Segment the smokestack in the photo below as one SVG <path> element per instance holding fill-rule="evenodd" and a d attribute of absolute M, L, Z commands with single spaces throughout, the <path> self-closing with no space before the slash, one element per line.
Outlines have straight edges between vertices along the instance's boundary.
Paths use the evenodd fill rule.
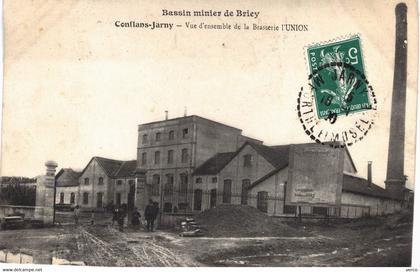
<path fill-rule="evenodd" d="M 406 80 L 407 82 L 407 7 L 405 3 L 400 3 L 395 7 L 396 21 L 396 34 L 395 53 L 394 68 L 393 89 L 389 140 L 388 153 L 387 176 L 385 182 L 386 188 L 393 196 L 402 196 L 403 189 L 405 188 L 404 167 L 404 152 L 405 130 Z"/>
<path fill-rule="evenodd" d="M 368 161 L 367 177 L 367 179 L 368 187 L 372 187 L 372 161 Z"/>
<path fill-rule="evenodd" d="M 165 110 L 165 120 L 168 120 L 168 112 L 169 111 Z"/>
<path fill-rule="evenodd" d="M 184 117 L 188 116 L 187 115 L 187 108 L 185 105 L 184 110 Z"/>

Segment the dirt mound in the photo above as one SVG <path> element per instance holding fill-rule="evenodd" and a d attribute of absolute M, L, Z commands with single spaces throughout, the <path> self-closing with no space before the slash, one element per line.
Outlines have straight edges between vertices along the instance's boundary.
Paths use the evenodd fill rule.
<path fill-rule="evenodd" d="M 242 205 L 226 205 L 220 205 L 213 209 L 207 210 L 195 216 L 195 219 L 204 230 L 206 235 L 206 236 L 217 237 L 237 237 L 278 236 L 294 236 L 298 235 L 298 231 L 286 225 L 279 222 L 275 219 L 268 216 L 264 213 L 253 207 Z"/>

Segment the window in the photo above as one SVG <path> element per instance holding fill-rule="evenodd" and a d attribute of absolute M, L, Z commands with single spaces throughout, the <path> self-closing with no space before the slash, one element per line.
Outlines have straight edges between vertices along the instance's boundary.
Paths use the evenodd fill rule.
<path fill-rule="evenodd" d="M 89 185 L 89 178 L 85 178 L 84 181 L 84 185 Z"/>
<path fill-rule="evenodd" d="M 212 183 L 217 183 L 217 177 L 213 177 L 212 179 Z"/>
<path fill-rule="evenodd" d="M 73 191 L 70 195 L 70 204 L 75 204 L 75 194 Z"/>
<path fill-rule="evenodd" d="M 231 189 L 232 181 L 228 179 L 226 180 L 224 180 L 224 184 L 223 197 L 223 203 L 231 203 Z"/>
<path fill-rule="evenodd" d="M 294 205 L 285 205 L 284 208 L 284 214 L 296 214 L 296 206 Z"/>
<path fill-rule="evenodd" d="M 117 185 L 120 186 L 122 185 L 122 180 L 117 180 Z"/>
<path fill-rule="evenodd" d="M 155 137 L 155 141 L 158 142 L 161 140 L 161 133 L 159 132 L 157 133 L 156 133 Z"/>
<path fill-rule="evenodd" d="M 196 183 L 198 184 L 202 183 L 202 178 L 196 178 Z"/>
<path fill-rule="evenodd" d="M 264 191 L 261 191 L 257 193 L 257 209 L 258 209 L 263 212 L 267 213 L 268 207 L 268 192 Z"/>
<path fill-rule="evenodd" d="M 64 193 L 62 193 L 64 192 L 60 193 L 60 204 L 63 204 L 64 202 Z"/>
<path fill-rule="evenodd" d="M 160 162 L 160 151 L 156 151 L 155 153 L 155 157 L 154 164 L 159 164 Z"/>
<path fill-rule="evenodd" d="M 169 140 L 174 140 L 174 132 L 172 129 L 169 133 L 169 137 L 168 135 Z"/>
<path fill-rule="evenodd" d="M 167 162 L 168 164 L 172 164 L 173 162 L 173 157 L 174 151 L 172 150 L 168 150 L 168 155 Z"/>
<path fill-rule="evenodd" d="M 188 191 L 187 192 L 188 188 L 188 176 L 185 174 L 181 174 L 180 177 L 180 195 L 185 196 L 186 196 Z"/>
<path fill-rule="evenodd" d="M 168 174 L 167 176 L 166 174 L 166 182 L 164 188 L 164 195 L 167 196 L 172 196 L 173 194 L 174 177 L 172 174 Z"/>
<path fill-rule="evenodd" d="M 184 148 L 183 150 L 182 148 L 181 161 L 183 163 L 187 163 L 188 161 L 188 149 Z"/>
<path fill-rule="evenodd" d="M 142 153 L 141 163 L 142 165 L 146 165 L 147 163 L 147 153 L 145 152 Z"/>
<path fill-rule="evenodd" d="M 189 131 L 188 128 L 184 128 L 182 131 L 182 136 L 183 138 L 187 138 L 188 136 Z"/>
<path fill-rule="evenodd" d="M 244 179 L 243 181 L 242 179 L 242 183 L 241 200 L 241 204 L 243 205 L 247 205 L 248 203 L 248 188 L 250 185 L 250 180 L 248 179 Z"/>
<path fill-rule="evenodd" d="M 186 210 L 188 209 L 188 205 L 190 204 L 186 203 L 182 202 L 184 203 L 179 203 L 179 210 L 187 211 Z"/>
<path fill-rule="evenodd" d="M 83 194 L 83 204 L 87 205 L 89 202 L 89 193 L 85 192 Z"/>
<path fill-rule="evenodd" d="M 103 177 L 99 177 L 98 184 L 99 185 L 103 185 L 104 184 L 104 180 Z"/>
<path fill-rule="evenodd" d="M 116 204 L 118 208 L 121 204 L 121 193 L 116 193 Z"/>
<path fill-rule="evenodd" d="M 197 188 L 194 192 L 194 210 L 201 211 L 202 197 L 202 190 L 198 189 Z"/>
<path fill-rule="evenodd" d="M 252 165 L 252 156 L 251 154 L 247 154 L 243 156 L 243 160 L 244 162 L 243 166 L 246 167 L 251 167 Z"/>
<path fill-rule="evenodd" d="M 152 191 L 152 195 L 156 196 L 159 195 L 159 191 L 160 177 L 159 175 L 155 174 L 154 176 L 153 174 L 152 181 L 152 189 L 151 187 Z"/>
<path fill-rule="evenodd" d="M 148 142 L 148 135 L 146 134 L 145 133 L 142 137 L 142 143 L 144 144 Z"/>
<path fill-rule="evenodd" d="M 169 213 L 173 212 L 172 211 L 172 203 L 166 202 L 168 203 L 164 203 L 164 206 L 163 211 Z"/>
<path fill-rule="evenodd" d="M 103 206 L 103 194 L 102 192 L 98 192 L 97 195 L 97 208 L 102 208 Z"/>

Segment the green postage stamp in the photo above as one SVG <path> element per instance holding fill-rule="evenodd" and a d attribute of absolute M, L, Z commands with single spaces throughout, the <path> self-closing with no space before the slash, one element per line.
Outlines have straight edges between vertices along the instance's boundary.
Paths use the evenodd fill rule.
<path fill-rule="evenodd" d="M 348 115 L 351 113 L 365 111 L 371 109 L 371 103 L 369 97 L 369 85 L 365 75 L 360 39 L 358 35 L 351 38 L 326 44 L 309 46 L 307 49 L 307 54 L 310 73 L 309 79 L 311 83 L 315 100 L 316 111 L 319 119 L 335 117 L 342 115 Z"/>

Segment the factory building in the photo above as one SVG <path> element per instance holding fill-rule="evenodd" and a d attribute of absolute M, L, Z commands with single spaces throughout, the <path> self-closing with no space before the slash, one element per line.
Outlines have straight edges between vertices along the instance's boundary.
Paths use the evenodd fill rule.
<path fill-rule="evenodd" d="M 56 176 L 56 203 L 78 205 L 83 209 L 103 210 L 106 206 L 128 204 L 134 205 L 135 183 L 134 171 L 136 167 L 136 160 L 126 161 L 116 160 L 99 157 L 93 157 L 82 171 L 78 172 L 68 168 L 60 170 Z"/>
<path fill-rule="evenodd" d="M 137 166 L 146 172 L 146 190 L 142 197 L 161 203 L 161 210 L 168 213 L 175 211 L 191 212 L 193 209 L 192 205 L 194 185 L 192 178 L 192 173 L 196 167 L 218 152 L 234 152 L 247 141 L 262 143 L 260 141 L 244 136 L 242 130 L 195 115 L 143 124 L 138 127 L 138 137 Z"/>
<path fill-rule="evenodd" d="M 56 175 L 56 203 L 78 204 L 81 208 L 101 210 L 108 206 L 126 204 L 130 209 L 136 206 L 142 212 L 149 199 L 158 202 L 163 217 L 181 214 L 194 214 L 221 204 L 248 205 L 255 207 L 271 216 L 296 216 L 299 210 L 302 215 L 315 216 L 336 216 L 350 218 L 388 214 L 400 210 L 405 205 L 403 199 L 409 197 L 404 194 L 396 194 L 373 183 L 371 178 L 372 164 L 369 164 L 367 177 L 360 176 L 347 148 L 335 148 L 318 144 L 297 144 L 274 146 L 267 146 L 261 141 L 244 136 L 241 130 L 221 123 L 197 116 L 184 117 L 143 124 L 138 127 L 138 137 L 137 160 L 125 161 L 97 157 L 93 157 L 80 173 L 71 169 L 63 169 Z M 298 204 L 289 203 L 286 198 L 287 192 L 293 178 L 292 173 L 302 179 L 314 178 L 332 184 L 336 191 L 332 192 L 336 199 L 335 205 L 325 202 L 323 198 L 331 197 L 328 187 L 325 192 L 321 192 L 318 202 L 312 200 Z M 301 169 L 292 167 L 297 150 L 301 148 L 311 150 L 311 154 L 303 157 L 299 162 Z M 341 159 L 332 164 L 323 159 L 336 154 Z M 305 198 L 313 194 L 306 188 Z M 318 189 L 309 185 L 314 191 Z"/>
<path fill-rule="evenodd" d="M 297 214 L 297 205 L 286 205 L 286 188 L 289 177 L 289 168 L 291 153 L 295 151 L 291 146 L 316 146 L 320 144 L 283 145 L 279 146 L 267 146 L 255 143 L 247 142 L 235 152 L 223 153 L 218 153 L 201 165 L 193 172 L 194 184 L 194 211 L 198 212 L 222 204 L 251 205 L 272 216 L 288 216 Z M 339 183 L 341 184 L 341 192 L 337 195 L 341 198 L 339 207 L 332 205 L 301 204 L 301 211 L 302 215 L 338 216 L 351 218 L 369 215 L 381 215 L 391 213 L 400 209 L 402 204 L 401 199 L 393 196 L 384 189 L 372 183 L 372 179 L 359 176 L 353 161 L 347 148 L 339 149 L 343 154 L 343 162 L 335 169 L 331 168 L 325 163 L 314 160 L 308 163 L 311 171 L 307 173 L 299 173 L 302 177 L 314 175 L 320 171 L 341 172 Z M 327 146 L 323 149 L 337 152 L 336 148 Z M 371 172 L 367 175 L 371 177 Z"/>

